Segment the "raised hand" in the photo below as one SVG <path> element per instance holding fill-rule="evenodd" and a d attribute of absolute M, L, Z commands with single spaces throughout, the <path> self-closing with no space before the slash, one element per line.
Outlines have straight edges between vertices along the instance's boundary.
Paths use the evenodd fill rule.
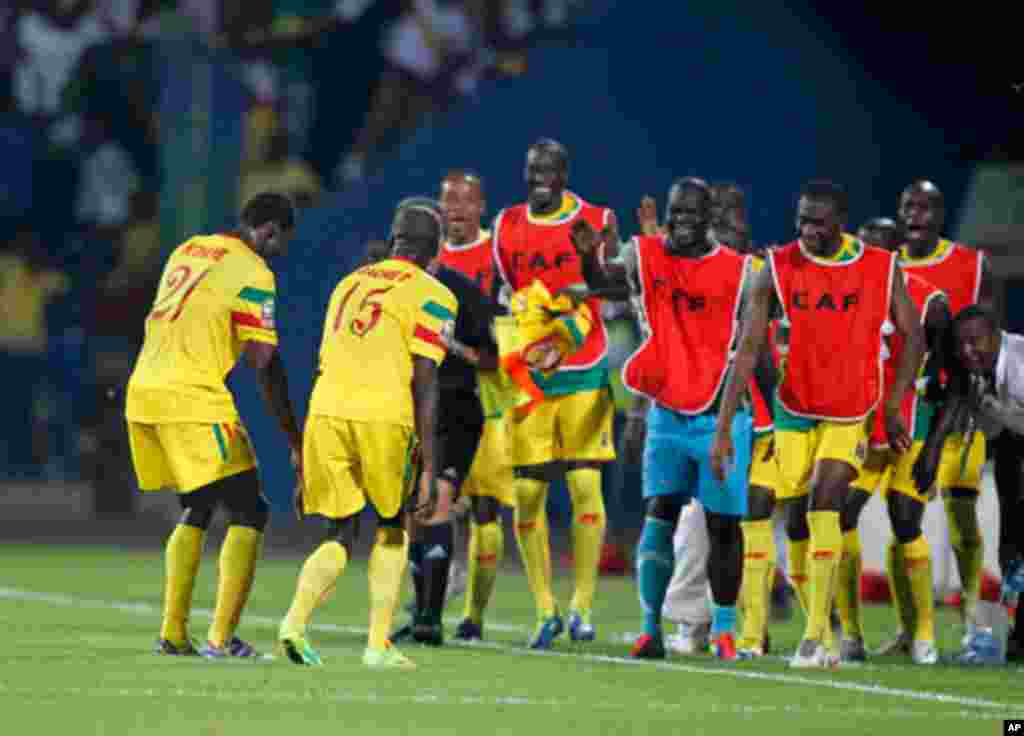
<path fill-rule="evenodd" d="M 654 198 L 648 195 L 643 197 L 637 211 L 637 217 L 642 234 L 646 236 L 654 236 L 660 233 L 658 222 L 657 204 Z"/>

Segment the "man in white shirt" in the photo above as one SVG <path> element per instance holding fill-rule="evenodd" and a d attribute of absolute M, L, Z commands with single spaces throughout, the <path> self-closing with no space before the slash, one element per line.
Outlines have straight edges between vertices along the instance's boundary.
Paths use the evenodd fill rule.
<path fill-rule="evenodd" d="M 929 437 L 921 458 L 915 466 L 915 480 L 920 488 L 932 481 L 938 451 L 946 434 L 966 425 L 968 431 L 982 431 L 997 449 L 997 464 L 996 487 L 1000 503 L 1000 537 L 999 556 L 1004 578 L 1004 591 L 1017 595 L 1024 591 L 1024 546 L 1019 543 L 1024 524 L 1024 502 L 1022 498 L 1021 465 L 1024 429 L 1024 336 L 1001 330 L 994 312 L 986 307 L 975 305 L 962 310 L 952 322 L 955 355 L 950 392 L 934 434 Z M 1024 626 L 1015 626 L 1008 645 L 1007 658 L 1014 659 L 1024 657 Z"/>

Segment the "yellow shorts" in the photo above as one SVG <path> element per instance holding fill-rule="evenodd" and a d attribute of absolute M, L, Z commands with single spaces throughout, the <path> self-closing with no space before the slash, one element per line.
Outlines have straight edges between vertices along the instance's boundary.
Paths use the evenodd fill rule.
<path fill-rule="evenodd" d="M 783 497 L 799 497 L 807 494 L 813 471 L 817 463 L 824 460 L 837 460 L 847 463 L 859 473 L 867 455 L 868 436 L 865 422 L 842 423 L 827 421 L 818 421 L 813 427 L 804 431 L 775 429 L 775 448 L 783 489 Z"/>
<path fill-rule="evenodd" d="M 986 442 L 983 432 L 977 432 L 974 436 L 966 462 L 961 470 L 965 439 L 962 433 L 953 434 L 948 437 L 943 448 L 936 482 L 936 486 L 943 491 L 954 488 L 978 491 L 980 486 L 982 470 L 986 457 Z"/>
<path fill-rule="evenodd" d="M 514 507 L 515 503 L 514 478 L 510 452 L 511 439 L 509 435 L 510 423 L 505 417 L 486 419 L 479 444 L 466 480 L 463 484 L 461 491 L 465 496 L 488 497 L 493 498 L 505 506 Z"/>
<path fill-rule="evenodd" d="M 513 461 L 515 466 L 537 465 L 559 460 L 610 461 L 615 458 L 613 431 L 614 403 L 609 389 L 604 388 L 547 398 L 521 420 L 512 419 Z"/>
<path fill-rule="evenodd" d="M 303 513 L 320 515 L 332 519 L 343 519 L 359 513 L 370 502 L 382 518 L 393 518 L 399 513 L 414 484 L 413 452 L 415 448 L 415 435 L 411 428 L 389 423 L 361 422 L 320 415 L 312 415 L 308 418 L 304 434 L 303 461 L 304 484 L 303 499 Z"/>
<path fill-rule="evenodd" d="M 749 480 L 749 486 L 758 486 L 772 491 L 776 499 L 780 501 L 797 496 L 782 479 L 778 463 L 778 456 L 773 443 L 773 433 L 770 432 L 755 438 L 753 444 Z"/>
<path fill-rule="evenodd" d="M 909 451 L 901 454 L 887 448 L 871 449 L 858 477 L 850 486 L 873 495 L 879 489 L 886 498 L 891 493 L 899 493 L 927 505 L 931 496 L 919 492 L 911 475 L 913 466 L 923 447 L 923 440 L 916 440 Z"/>
<path fill-rule="evenodd" d="M 226 423 L 172 423 L 148 424 L 128 421 L 128 431 L 131 456 L 140 489 L 144 491 L 169 489 L 187 493 L 227 477 L 256 468 L 256 458 L 246 431 L 240 422 Z"/>

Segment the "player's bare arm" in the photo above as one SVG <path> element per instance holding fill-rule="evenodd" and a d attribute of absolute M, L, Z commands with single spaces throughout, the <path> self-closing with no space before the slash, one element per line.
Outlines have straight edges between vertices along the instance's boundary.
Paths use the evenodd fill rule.
<path fill-rule="evenodd" d="M 890 446 L 900 452 L 904 452 L 910 449 L 912 440 L 903 421 L 900 411 L 901 404 L 905 393 L 915 381 L 926 351 L 925 331 L 921 324 L 920 315 L 908 294 L 905 280 L 897 264 L 893 281 L 890 317 L 897 332 L 903 336 L 905 344 L 891 389 L 884 406 L 886 431 Z"/>
<path fill-rule="evenodd" d="M 629 295 L 629 285 L 627 264 L 623 254 L 618 254 L 617 229 L 611 226 L 605 227 L 600 233 L 586 220 L 581 218 L 573 224 L 570 234 L 570 239 L 583 265 L 583 273 L 589 289 L 602 291 L 602 297 L 625 301 Z M 601 259 L 602 247 L 605 253 L 614 252 L 615 257 Z M 616 241 L 613 246 L 611 241 Z"/>
<path fill-rule="evenodd" d="M 289 395 L 286 371 L 277 346 L 257 341 L 246 341 L 244 352 L 247 363 L 256 371 L 265 403 L 287 437 L 292 453 L 301 456 L 302 436 Z"/>
<path fill-rule="evenodd" d="M 734 455 L 731 437 L 732 421 L 739 407 L 740 400 L 754 373 L 760 355 L 766 351 L 770 316 L 777 302 L 773 279 L 773 270 L 770 261 L 755 275 L 743 314 L 740 345 L 726 384 L 718 417 L 715 437 L 712 447 L 712 472 L 718 480 L 724 481 L 727 473 L 727 467 Z"/>
<path fill-rule="evenodd" d="M 642 234 L 646 236 L 655 236 L 663 233 L 658 223 L 658 218 L 657 205 L 655 199 L 649 195 L 645 195 L 641 200 L 640 205 L 637 210 L 637 217 Z"/>
<path fill-rule="evenodd" d="M 433 360 L 419 356 L 414 356 L 412 389 L 414 405 L 414 420 L 421 453 L 423 482 L 420 487 L 420 495 L 416 515 L 422 520 L 427 520 L 432 517 L 438 498 L 438 492 L 436 478 L 436 461 L 437 457 L 436 436 L 439 399 L 438 366 Z"/>
<path fill-rule="evenodd" d="M 947 361 L 946 350 L 950 333 L 952 315 L 948 301 L 944 296 L 939 296 L 929 301 L 924 326 L 927 352 L 928 356 L 925 373 L 929 378 L 929 389 L 932 384 L 938 386 L 941 372 L 945 369 Z"/>

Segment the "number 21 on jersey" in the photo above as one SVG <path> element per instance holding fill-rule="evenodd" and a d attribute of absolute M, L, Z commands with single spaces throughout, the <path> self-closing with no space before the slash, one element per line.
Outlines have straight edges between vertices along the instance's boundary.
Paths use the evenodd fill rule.
<path fill-rule="evenodd" d="M 148 318 L 153 320 L 166 319 L 172 322 L 179 317 L 188 299 L 198 285 L 209 272 L 209 268 L 196 271 L 186 265 L 181 265 L 170 271 L 163 280 Z"/>
<path fill-rule="evenodd" d="M 383 311 L 379 297 L 391 290 L 394 286 L 365 290 L 360 301 L 353 298 L 360 289 L 365 286 L 365 282 L 357 281 L 345 294 L 341 301 L 332 327 L 336 333 L 343 325 L 347 325 L 352 334 L 362 338 L 377 325 Z M 352 308 L 350 312 L 345 312 L 351 302 Z"/>

